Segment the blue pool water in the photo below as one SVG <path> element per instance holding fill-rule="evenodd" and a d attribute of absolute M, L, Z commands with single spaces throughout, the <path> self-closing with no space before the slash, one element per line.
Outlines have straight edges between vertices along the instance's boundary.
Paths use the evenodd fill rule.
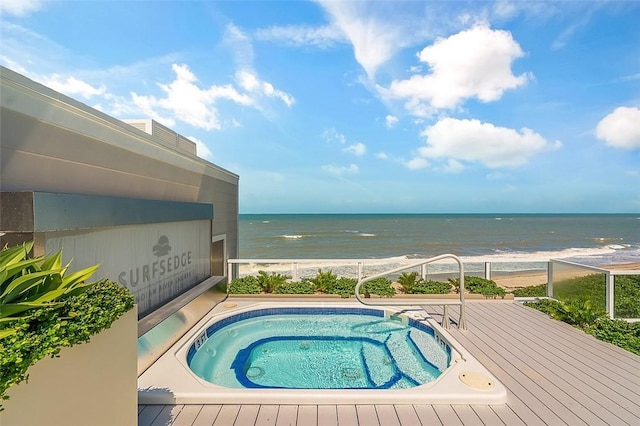
<path fill-rule="evenodd" d="M 449 366 L 451 351 L 448 345 L 435 337 L 433 329 L 427 325 L 403 316 L 385 315 L 383 310 L 355 308 L 272 308 L 252 311 L 228 317 L 211 325 L 196 338 L 189 348 L 187 361 L 192 371 L 201 378 L 217 385 L 232 388 L 356 389 L 376 389 L 409 388 L 433 381 Z"/>

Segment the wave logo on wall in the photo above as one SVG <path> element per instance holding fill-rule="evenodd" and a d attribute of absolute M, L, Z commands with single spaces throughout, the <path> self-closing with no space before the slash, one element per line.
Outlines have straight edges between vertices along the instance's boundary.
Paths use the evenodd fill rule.
<path fill-rule="evenodd" d="M 153 252 L 156 257 L 160 257 L 165 256 L 169 254 L 171 250 L 171 246 L 169 244 L 169 240 L 167 236 L 163 235 L 159 238 L 157 245 L 156 243 L 153 247 Z"/>

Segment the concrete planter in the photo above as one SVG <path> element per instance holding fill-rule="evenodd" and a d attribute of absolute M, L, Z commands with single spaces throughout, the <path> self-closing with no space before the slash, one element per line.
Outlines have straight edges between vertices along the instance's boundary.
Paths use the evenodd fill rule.
<path fill-rule="evenodd" d="M 0 412 L 0 425 L 5 426 L 34 426 L 38 425 L 55 426 L 117 425 L 122 426 L 137 424 L 137 310 L 135 307 L 113 323 L 111 327 L 92 337 L 90 342 L 62 349 L 58 358 L 45 358 L 29 368 L 29 381 L 12 387 L 8 390 L 9 400 L 3 402 L 4 411 Z"/>

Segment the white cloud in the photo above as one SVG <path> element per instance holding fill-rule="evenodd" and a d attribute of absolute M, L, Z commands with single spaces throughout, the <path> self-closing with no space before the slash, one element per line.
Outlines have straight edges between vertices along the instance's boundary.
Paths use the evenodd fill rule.
<path fill-rule="evenodd" d="M 405 80 L 394 80 L 388 89 L 377 87 L 382 95 L 389 98 L 407 99 L 406 108 L 417 116 L 425 116 L 433 113 L 433 109 L 452 109 L 473 96 L 483 102 L 491 102 L 499 99 L 506 90 L 516 88 L 523 85 L 532 77 L 528 74 L 513 75 L 511 69 L 512 62 L 523 55 L 521 48 L 508 31 L 493 30 L 485 24 L 477 24 L 471 28 L 446 38 L 437 39 L 435 43 L 423 49 L 418 55 L 420 61 L 429 64 L 430 73 L 424 75 L 416 74 Z"/>
<path fill-rule="evenodd" d="M 331 24 L 340 30 L 353 46 L 355 59 L 364 69 L 370 79 L 373 79 L 378 68 L 389 60 L 397 50 L 407 46 L 419 39 L 423 39 L 430 28 L 424 17 L 424 9 L 417 4 L 404 14 L 396 3 L 373 1 L 351 1 L 317 0 L 328 14 Z M 413 6 L 410 2 L 403 6 Z M 416 9 L 422 13 L 416 13 Z"/>
<path fill-rule="evenodd" d="M 84 81 L 78 79 L 72 76 L 65 78 L 57 74 L 55 74 L 50 76 L 42 77 L 41 80 L 43 84 L 57 91 L 72 97 L 78 95 L 86 99 L 88 99 L 94 96 L 104 95 L 106 92 L 106 88 L 103 84 L 99 87 L 95 87 Z"/>
<path fill-rule="evenodd" d="M 253 68 L 254 52 L 250 37 L 234 24 L 229 24 L 225 29 L 224 42 L 230 49 L 233 54 L 237 69 L 235 76 L 236 82 L 245 90 L 252 93 L 254 96 L 253 102 L 257 108 L 257 102 L 256 95 L 279 99 L 289 107 L 294 104 L 295 100 L 293 96 L 283 91 L 276 89 L 271 83 L 261 80 L 257 73 Z"/>
<path fill-rule="evenodd" d="M 525 164 L 535 155 L 546 150 L 560 148 L 561 142 L 549 143 L 542 136 L 527 128 L 523 128 L 519 132 L 513 129 L 501 127 L 497 127 L 490 123 L 483 123 L 478 120 L 461 120 L 450 118 L 444 118 L 424 130 L 421 135 L 425 137 L 427 146 L 418 149 L 423 158 L 441 158 L 454 159 L 458 161 L 479 162 L 491 168 L 514 167 Z"/>
<path fill-rule="evenodd" d="M 465 168 L 465 166 L 460 162 L 454 159 L 450 158 L 451 159 L 448 159 L 447 163 L 444 168 L 445 172 L 452 173 L 458 173 L 462 172 Z"/>
<path fill-rule="evenodd" d="M 346 41 L 342 32 L 337 28 L 331 25 L 316 27 L 296 25 L 288 26 L 274 26 L 257 30 L 254 34 L 256 39 L 267 41 L 283 42 L 288 45 L 298 46 L 307 45 L 312 45 L 321 48 L 327 48 Z"/>
<path fill-rule="evenodd" d="M 41 0 L 2 0 L 0 3 L 0 12 L 21 17 L 27 16 L 29 14 L 37 11 L 44 7 L 45 1 Z"/>
<path fill-rule="evenodd" d="M 596 133 L 598 138 L 605 141 L 606 144 L 617 148 L 622 148 L 629 149 L 640 148 L 640 109 L 636 107 L 618 107 L 599 122 L 596 129 Z"/>
<path fill-rule="evenodd" d="M 385 118 L 385 124 L 388 129 L 392 128 L 396 126 L 399 120 L 398 118 L 392 115 L 387 115 Z"/>
<path fill-rule="evenodd" d="M 193 136 L 188 136 L 187 138 L 192 141 L 196 144 L 196 150 L 197 156 L 209 161 L 212 162 L 214 161 L 212 152 L 206 144 L 202 141 Z"/>
<path fill-rule="evenodd" d="M 335 128 L 329 128 L 324 130 L 321 136 L 326 142 L 337 142 L 341 144 L 345 144 L 347 139 L 346 138 L 343 134 L 339 133 Z"/>
<path fill-rule="evenodd" d="M 514 3 L 508 0 L 497 0 L 493 5 L 492 11 L 494 16 L 499 19 L 507 19 L 512 17 L 517 14 L 518 9 Z"/>
<path fill-rule="evenodd" d="M 334 175 L 339 176 L 347 174 L 355 174 L 359 173 L 359 167 L 353 163 L 348 166 L 325 165 L 321 168 L 327 172 Z"/>
<path fill-rule="evenodd" d="M 238 68 L 243 69 L 251 68 L 253 66 L 254 54 L 253 48 L 250 37 L 245 34 L 240 28 L 233 24 L 228 24 L 225 29 L 223 42 L 229 47 L 234 56 L 235 63 Z"/>
<path fill-rule="evenodd" d="M 357 156 L 361 156 L 365 154 L 366 152 L 366 146 L 362 143 L 358 142 L 356 143 L 351 145 L 343 149 L 344 152 L 347 152 Z"/>
<path fill-rule="evenodd" d="M 272 84 L 262 81 L 252 72 L 245 70 L 241 70 L 236 73 L 236 80 L 241 87 L 247 91 L 261 94 L 270 98 L 278 98 L 288 106 L 293 105 L 295 101 L 292 96 L 282 91 L 275 89 Z"/>
<path fill-rule="evenodd" d="M 417 170 L 426 168 L 429 166 L 429 162 L 423 157 L 416 157 L 412 159 L 404 163 L 404 164 L 408 169 L 413 170 Z"/>
<path fill-rule="evenodd" d="M 201 87 L 197 78 L 187 65 L 181 64 L 173 64 L 172 69 L 176 75 L 174 80 L 169 84 L 157 83 L 165 97 L 146 96 L 131 92 L 131 98 L 135 108 L 126 106 L 121 101 L 117 107 L 120 112 L 136 110 L 171 127 L 177 119 L 196 127 L 208 130 L 221 129 L 222 125 L 216 104 L 219 100 L 224 99 L 242 105 L 260 109 L 259 101 L 262 97 L 275 98 L 279 99 L 288 106 L 294 103 L 293 97 L 281 91 L 274 88 L 272 84 L 261 80 L 254 74 L 248 71 L 239 71 L 236 76 L 239 87 L 247 93 L 242 92 L 230 84 Z M 240 124 L 234 120 L 224 122 L 236 127 Z"/>
<path fill-rule="evenodd" d="M 136 106 L 146 112 L 148 116 L 160 115 L 159 110 L 184 122 L 199 128 L 209 130 L 221 128 L 215 103 L 219 99 L 227 99 L 245 106 L 253 106 L 254 102 L 248 95 L 240 93 L 230 85 L 220 86 L 213 85 L 208 88 L 201 88 L 197 85 L 198 81 L 196 77 L 187 66 L 174 64 L 172 68 L 176 75 L 175 80 L 168 84 L 157 84 L 165 94 L 165 98 L 157 98 L 153 96 L 142 96 L 132 92 L 132 98 Z"/>
<path fill-rule="evenodd" d="M 389 158 L 387 154 L 383 152 L 379 152 L 375 154 L 375 157 L 382 160 L 387 160 Z"/>

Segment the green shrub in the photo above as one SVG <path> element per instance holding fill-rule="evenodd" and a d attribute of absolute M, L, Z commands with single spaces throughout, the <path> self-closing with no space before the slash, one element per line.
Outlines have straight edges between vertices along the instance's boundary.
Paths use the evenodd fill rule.
<path fill-rule="evenodd" d="M 288 276 L 275 273 L 268 274 L 268 273 L 264 271 L 260 271 L 257 280 L 258 284 L 262 290 L 266 293 L 271 293 L 279 286 L 285 284 L 287 280 L 292 278 Z"/>
<path fill-rule="evenodd" d="M 580 328 L 584 328 L 590 324 L 605 316 L 605 311 L 593 306 L 590 300 L 574 300 L 560 301 L 549 299 L 540 299 L 535 302 L 528 302 L 524 305 L 532 307 L 546 313 L 555 319 L 562 321 Z"/>
<path fill-rule="evenodd" d="M 85 292 L 67 297 L 61 305 L 42 307 L 32 310 L 28 316 L 23 316 L 12 324 L 16 331 L 0 340 L 0 395 L 2 400 L 7 399 L 6 390 L 11 386 L 28 379 L 27 369 L 46 356 L 56 357 L 62 348 L 89 341 L 90 337 L 111 326 L 114 321 L 134 307 L 134 297 L 127 289 L 113 282 L 107 280 L 98 282 L 87 288 Z"/>
<path fill-rule="evenodd" d="M 497 285 L 495 281 L 479 277 L 471 276 L 465 276 L 465 288 L 469 293 L 476 294 L 481 294 L 487 297 L 494 297 L 499 296 L 503 297 L 506 295 L 506 291 L 502 288 Z"/>
<path fill-rule="evenodd" d="M 382 277 L 380 278 L 374 279 L 365 283 L 361 286 L 361 290 L 365 293 L 374 294 L 381 296 L 391 297 L 391 296 L 395 295 L 395 289 L 391 286 L 392 282 L 388 278 Z M 352 287 L 352 294 L 354 289 Z"/>
<path fill-rule="evenodd" d="M 551 299 L 539 299 L 534 302 L 525 302 L 524 305 L 534 308 L 548 314 L 553 318 L 569 323 L 579 328 L 592 335 L 600 340 L 613 344 L 640 356 L 640 322 L 632 323 L 620 320 L 614 320 L 604 317 L 604 313 L 600 310 L 593 307 L 590 300 L 578 300 L 563 302 Z"/>
<path fill-rule="evenodd" d="M 326 293 L 331 294 L 335 294 L 339 295 L 344 298 L 347 298 L 354 294 L 354 290 L 357 283 L 356 279 L 344 277 L 335 280 L 327 289 Z M 364 293 L 362 287 L 360 293 Z"/>
<path fill-rule="evenodd" d="M 601 319 L 585 328 L 586 332 L 601 340 L 611 343 L 640 356 L 640 322 L 631 323 L 621 320 Z"/>
<path fill-rule="evenodd" d="M 452 284 L 449 282 L 442 282 L 430 280 L 425 281 L 421 279 L 414 287 L 411 292 L 411 294 L 447 294 L 451 292 Z"/>
<path fill-rule="evenodd" d="M 246 277 L 236 278 L 230 283 L 228 287 L 228 294 L 258 294 L 262 292 L 262 289 L 258 282 L 257 278 L 254 276 L 244 276 Z"/>
<path fill-rule="evenodd" d="M 413 288 L 415 287 L 417 283 L 424 280 L 418 278 L 419 276 L 418 272 L 415 271 L 410 273 L 404 272 L 403 271 L 396 281 L 402 286 L 404 293 L 412 293 Z"/>
<path fill-rule="evenodd" d="M 10 326 L 21 319 L 33 315 L 35 311 L 44 308 L 62 308 L 65 299 L 80 294 L 90 288 L 96 282 L 85 282 L 98 269 L 99 264 L 67 275 L 65 275 L 69 265 L 62 266 L 62 251 L 47 257 L 28 258 L 33 245 L 33 241 L 22 245 L 4 249 L 0 251 L 0 323 L 3 327 L 0 331 L 0 340 L 18 331 L 16 327 Z"/>
<path fill-rule="evenodd" d="M 315 288 L 314 284 L 307 279 L 302 279 L 304 280 L 294 282 L 286 283 L 277 287 L 274 292 L 276 294 L 315 294 Z"/>
<path fill-rule="evenodd" d="M 547 284 L 540 284 L 542 285 L 531 286 L 513 290 L 512 294 L 513 293 L 515 297 L 543 297 L 547 296 Z"/>
<path fill-rule="evenodd" d="M 334 287 L 336 284 L 337 277 L 331 270 L 324 272 L 319 268 L 317 275 L 309 280 L 314 284 L 316 290 L 325 293 L 333 293 L 329 289 Z"/>
<path fill-rule="evenodd" d="M 594 306 L 599 306 L 603 308 L 606 306 L 605 299 L 606 286 L 605 281 L 604 274 L 599 273 L 558 281 L 553 283 L 553 297 L 559 300 L 590 300 Z"/>
<path fill-rule="evenodd" d="M 615 276 L 614 307 L 614 312 L 616 317 L 625 318 L 640 318 L 640 275 L 631 275 L 627 276 Z"/>
<path fill-rule="evenodd" d="M 537 299 L 532 302 L 526 302 L 522 305 L 536 309 L 549 315 L 555 318 L 556 313 L 560 308 L 560 302 L 556 300 L 552 299 Z"/>
<path fill-rule="evenodd" d="M 556 313 L 557 317 L 555 318 L 580 328 L 584 328 L 590 324 L 594 323 L 596 320 L 605 316 L 605 311 L 593 306 L 590 300 L 571 300 L 567 301 L 561 301 L 558 309 Z"/>

